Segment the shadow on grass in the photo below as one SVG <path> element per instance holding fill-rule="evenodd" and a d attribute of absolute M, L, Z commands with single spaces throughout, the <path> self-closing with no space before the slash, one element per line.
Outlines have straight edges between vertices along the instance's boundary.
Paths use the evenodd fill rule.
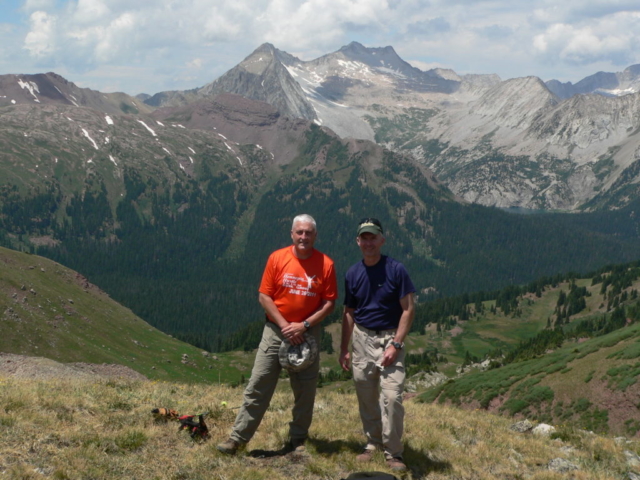
<path fill-rule="evenodd" d="M 422 479 L 427 477 L 429 473 L 433 472 L 444 473 L 451 471 L 452 465 L 448 462 L 435 460 L 423 451 L 414 449 L 408 446 L 405 446 L 404 458 L 405 462 L 413 475 L 412 479 Z"/>
<path fill-rule="evenodd" d="M 395 475 L 402 478 L 406 476 L 410 473 L 413 479 L 421 479 L 426 478 L 430 472 L 446 473 L 451 470 L 452 465 L 448 462 L 437 461 L 431 458 L 424 452 L 405 446 L 404 459 L 410 472 L 402 473 L 396 473 Z M 349 451 L 356 455 L 362 453 L 363 446 L 362 442 L 338 440 L 330 441 L 320 438 L 315 437 L 309 439 L 307 442 L 315 447 L 316 452 L 320 455 L 333 456 L 345 451 Z M 375 472 L 360 472 L 366 478 L 366 474 Z"/>
<path fill-rule="evenodd" d="M 282 448 L 277 450 L 265 450 L 257 449 L 247 452 L 247 455 L 253 458 L 264 459 L 264 458 L 283 457 L 293 452 L 294 451 L 286 446 Z"/>
<path fill-rule="evenodd" d="M 313 437 L 306 441 L 314 446 L 318 454 L 330 456 L 341 453 L 346 450 L 353 452 L 357 454 L 361 453 L 363 447 L 362 443 L 354 441 L 348 441 L 338 440 L 330 441 L 317 437 Z"/>

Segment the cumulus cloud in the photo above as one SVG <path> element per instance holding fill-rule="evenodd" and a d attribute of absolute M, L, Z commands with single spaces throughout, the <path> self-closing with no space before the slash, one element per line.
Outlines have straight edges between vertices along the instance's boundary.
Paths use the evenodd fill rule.
<path fill-rule="evenodd" d="M 640 43 L 640 12 L 619 12 L 583 25 L 572 25 L 564 23 L 556 23 L 551 25 L 542 33 L 535 36 L 533 40 L 533 47 L 536 54 L 549 62 L 566 62 L 577 65 L 593 63 L 604 60 L 608 60 L 619 65 L 632 62 L 637 48 Z"/>
<path fill-rule="evenodd" d="M 31 55 L 36 58 L 42 58 L 52 54 L 55 50 L 56 18 L 43 11 L 36 11 L 30 15 L 30 32 L 25 36 L 24 47 Z"/>
<path fill-rule="evenodd" d="M 638 11 L 639 7 L 637 0 L 564 0 L 562 3 L 555 0 L 545 0 L 535 2 L 536 6 L 535 13 L 538 19 L 543 20 L 552 21 L 552 23 L 566 23 L 587 22 L 593 19 L 597 20 L 607 16 L 625 12 L 631 12 Z"/>
<path fill-rule="evenodd" d="M 80 75 L 112 69 L 123 76 L 129 67 L 136 67 L 139 78 L 152 79 L 159 89 L 190 88 L 207 83 L 231 68 L 264 42 L 270 42 L 278 48 L 306 60 L 334 51 L 354 40 L 372 47 L 392 45 L 402 57 L 423 66 L 434 65 L 448 66 L 460 73 L 497 73 L 503 78 L 530 75 L 553 78 L 591 74 L 589 67 L 640 63 L 640 8 L 635 0 L 534 0 L 525 3 L 500 0 L 239 0 L 177 0 L 161 2 L 150 0 L 11 0 L 21 2 L 25 22 L 21 36 L 23 56 L 35 65 L 46 63 L 57 71 L 71 71 Z M 108 85 L 114 86 L 117 79 L 111 78 Z"/>
<path fill-rule="evenodd" d="M 376 29 L 381 32 L 390 30 L 387 21 L 389 8 L 386 0 L 309 0 L 302 2 L 291 0 L 275 0 L 270 2 L 266 10 L 258 19 L 258 24 L 267 40 L 277 45 L 296 46 L 300 48 L 316 48 L 346 41 L 346 33 L 351 29 Z"/>
<path fill-rule="evenodd" d="M 44 11 L 50 10 L 54 8 L 55 4 L 55 0 L 26 0 L 23 5 L 22 8 L 23 11 L 29 14 L 39 10 Z"/>
<path fill-rule="evenodd" d="M 203 64 L 203 60 L 199 58 L 196 58 L 192 60 L 187 62 L 186 65 L 189 68 L 199 69 L 202 68 Z"/>
<path fill-rule="evenodd" d="M 109 9 L 102 0 L 79 0 L 74 10 L 71 21 L 72 23 L 81 25 L 86 24 L 91 24 L 95 22 L 98 22 L 107 17 L 111 13 Z"/>
<path fill-rule="evenodd" d="M 407 26 L 407 32 L 411 34 L 432 35 L 450 31 L 451 27 L 450 23 L 443 17 L 437 17 L 431 19 L 423 20 L 411 23 Z"/>

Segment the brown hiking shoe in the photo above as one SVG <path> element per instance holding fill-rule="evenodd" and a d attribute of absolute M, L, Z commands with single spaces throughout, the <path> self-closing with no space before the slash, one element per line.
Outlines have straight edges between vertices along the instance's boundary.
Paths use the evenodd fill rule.
<path fill-rule="evenodd" d="M 362 453 L 356 456 L 356 461 L 364 463 L 366 462 L 370 462 L 373 458 L 375 453 L 375 449 L 365 449 Z"/>
<path fill-rule="evenodd" d="M 243 445 L 230 438 L 222 443 L 217 445 L 217 450 L 223 453 L 230 455 L 235 455 L 238 449 Z"/>
<path fill-rule="evenodd" d="M 407 470 L 407 466 L 403 463 L 402 459 L 397 457 L 387 459 L 387 464 L 389 468 L 393 471 L 398 472 L 403 472 Z"/>

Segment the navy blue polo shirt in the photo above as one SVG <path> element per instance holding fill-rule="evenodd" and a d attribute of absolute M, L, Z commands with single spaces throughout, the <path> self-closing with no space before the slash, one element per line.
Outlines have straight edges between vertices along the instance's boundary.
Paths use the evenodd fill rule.
<path fill-rule="evenodd" d="M 349 308 L 354 308 L 355 323 L 372 330 L 387 330 L 397 328 L 403 311 L 399 300 L 410 293 L 415 293 L 415 288 L 403 264 L 387 256 L 383 255 L 378 263 L 372 266 L 366 266 L 363 260 L 351 266 L 345 275 L 345 296 L 344 305 Z"/>

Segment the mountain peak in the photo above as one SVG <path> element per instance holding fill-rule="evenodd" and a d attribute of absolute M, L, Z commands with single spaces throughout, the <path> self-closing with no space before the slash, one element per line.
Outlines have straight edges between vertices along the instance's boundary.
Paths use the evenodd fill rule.
<path fill-rule="evenodd" d="M 265 42 L 255 49 L 253 53 L 274 53 L 277 51 L 276 47 L 272 44 L 268 42 Z"/>
<path fill-rule="evenodd" d="M 395 64 L 399 62 L 406 63 L 398 55 L 392 46 L 369 48 L 355 41 L 354 41 L 340 48 L 338 52 L 339 52 L 352 59 L 361 61 L 374 66 L 379 66 L 381 61 L 386 61 Z"/>
<path fill-rule="evenodd" d="M 276 60 L 285 65 L 291 65 L 300 61 L 298 58 L 288 53 L 278 49 L 272 43 L 265 42 L 257 48 L 247 57 L 241 63 L 241 65 L 258 60 Z"/>
<path fill-rule="evenodd" d="M 352 41 L 347 45 L 341 47 L 339 51 L 343 52 L 368 55 L 374 55 L 378 54 L 393 55 L 397 56 L 397 54 L 392 46 L 380 47 L 369 48 L 356 41 Z"/>

